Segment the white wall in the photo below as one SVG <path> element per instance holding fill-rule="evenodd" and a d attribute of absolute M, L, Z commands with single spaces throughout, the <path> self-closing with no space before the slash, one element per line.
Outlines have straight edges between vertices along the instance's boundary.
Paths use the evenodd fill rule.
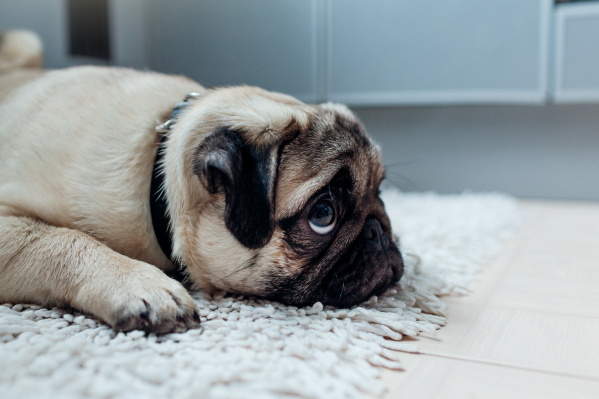
<path fill-rule="evenodd" d="M 388 166 L 388 177 L 396 182 L 406 191 L 423 191 L 432 190 L 444 193 L 458 193 L 464 190 L 506 192 L 519 197 L 586 200 L 599 200 L 599 108 L 599 104 L 519 106 L 460 106 L 426 107 L 370 108 L 355 109 L 370 133 L 383 148 L 384 161 Z"/>

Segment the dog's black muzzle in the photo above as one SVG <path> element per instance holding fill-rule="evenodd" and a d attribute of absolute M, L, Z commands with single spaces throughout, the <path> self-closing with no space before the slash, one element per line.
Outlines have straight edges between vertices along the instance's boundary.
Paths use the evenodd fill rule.
<path fill-rule="evenodd" d="M 320 288 L 319 300 L 325 304 L 340 307 L 350 307 L 359 303 L 374 295 L 379 295 L 383 293 L 392 285 L 399 281 L 403 273 L 403 261 L 399 249 L 393 241 L 390 232 L 384 232 L 380 222 L 375 217 L 369 217 L 365 223 L 359 236 L 340 259 L 324 280 Z"/>

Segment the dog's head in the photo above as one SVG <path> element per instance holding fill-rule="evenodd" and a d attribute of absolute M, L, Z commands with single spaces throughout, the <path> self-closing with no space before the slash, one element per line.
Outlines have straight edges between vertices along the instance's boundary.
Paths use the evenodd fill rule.
<path fill-rule="evenodd" d="M 390 224 L 378 193 L 384 172 L 378 147 L 372 142 L 355 116 L 344 106 L 332 104 L 306 105 L 288 96 L 250 87 L 233 87 L 208 91 L 181 116 L 169 138 L 164 161 L 165 183 L 173 232 L 174 254 L 182 260 L 192 281 L 200 287 L 225 289 L 230 292 L 255 295 L 294 305 L 306 305 L 317 301 L 340 307 L 351 306 L 384 291 L 401 277 L 403 266 L 401 255 L 391 233 Z"/>

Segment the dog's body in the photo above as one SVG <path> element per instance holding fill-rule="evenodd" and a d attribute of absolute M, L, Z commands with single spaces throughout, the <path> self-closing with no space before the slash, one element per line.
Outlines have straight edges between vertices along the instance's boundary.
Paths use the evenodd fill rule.
<path fill-rule="evenodd" d="M 0 76 L 0 92 L 3 96 L 4 83 L 34 77 L 24 90 L 14 92 L 10 99 L 0 105 L 0 277 L 0 298 L 4 301 L 47 303 L 76 307 L 94 314 L 114 325 L 119 322 L 121 308 L 144 308 L 144 303 L 134 297 L 143 297 L 154 309 L 171 306 L 172 320 L 184 309 L 189 325 L 193 325 L 193 303 L 183 288 L 150 264 L 167 271 L 172 265 L 158 246 L 149 216 L 149 196 L 151 175 L 159 138 L 154 129 L 156 125 L 189 90 L 203 90 L 198 84 L 182 78 L 118 69 L 85 67 L 37 74 L 29 71 L 15 71 Z M 176 300 L 164 289 L 160 292 L 161 285 L 165 285 Z"/>
<path fill-rule="evenodd" d="M 259 295 L 296 305 L 316 301 L 347 306 L 385 289 L 401 275 L 401 257 L 391 238 L 389 223 L 377 193 L 383 174 L 379 153 L 349 110 L 337 105 L 310 106 L 284 95 L 247 87 L 208 90 L 186 78 L 118 68 L 84 67 L 46 72 L 36 69 L 21 69 L 27 58 L 2 69 L 2 52 L 0 47 L 0 301 L 31 302 L 75 307 L 94 314 L 121 330 L 141 329 L 162 332 L 197 327 L 199 320 L 191 298 L 180 284 L 162 273 L 174 267 L 157 242 L 150 210 L 150 184 L 160 137 L 155 130 L 188 91 L 204 95 L 191 103 L 168 136 L 162 167 L 173 241 L 173 258 L 181 262 L 195 286 Z"/>

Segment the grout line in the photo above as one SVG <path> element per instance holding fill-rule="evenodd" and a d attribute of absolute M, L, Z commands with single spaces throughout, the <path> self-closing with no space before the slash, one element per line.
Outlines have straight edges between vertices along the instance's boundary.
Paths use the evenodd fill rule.
<path fill-rule="evenodd" d="M 510 254 L 503 260 L 500 254 L 492 263 L 482 269 L 478 276 L 479 290 L 484 283 L 485 278 L 496 264 L 493 264 L 493 262 L 499 262 L 504 264 L 500 269 L 496 271 L 495 281 L 490 282 L 491 287 L 487 287 L 488 292 L 483 296 L 482 301 L 478 303 L 473 320 L 474 323 L 478 317 L 484 310 L 490 302 L 498 286 L 508 271 L 514 265 L 514 260 L 533 234 L 531 230 L 533 219 L 536 215 L 530 215 L 531 211 L 527 216 L 511 237 L 504 243 L 504 250 L 509 248 Z M 446 321 L 446 326 L 449 322 L 449 316 Z M 475 289 L 472 289 L 469 295 L 473 293 Z M 511 248 L 509 247 L 511 243 Z"/>
<path fill-rule="evenodd" d="M 504 309 L 515 311 L 527 312 L 539 314 L 548 315 L 566 316 L 587 319 L 599 320 L 599 315 L 577 314 L 561 312 L 550 311 L 544 310 L 538 310 L 531 307 L 520 308 L 520 307 L 505 305 L 489 305 L 485 308 L 490 309 Z"/>
<path fill-rule="evenodd" d="M 592 381 L 599 382 L 599 377 L 584 376 L 556 371 L 546 370 L 536 368 L 505 363 L 473 358 L 457 355 L 449 355 L 431 352 L 428 352 L 420 350 L 417 354 L 423 354 L 421 355 L 450 359 L 454 360 L 471 362 L 485 364 L 509 368 L 518 369 L 546 374 L 549 374 Z"/>

